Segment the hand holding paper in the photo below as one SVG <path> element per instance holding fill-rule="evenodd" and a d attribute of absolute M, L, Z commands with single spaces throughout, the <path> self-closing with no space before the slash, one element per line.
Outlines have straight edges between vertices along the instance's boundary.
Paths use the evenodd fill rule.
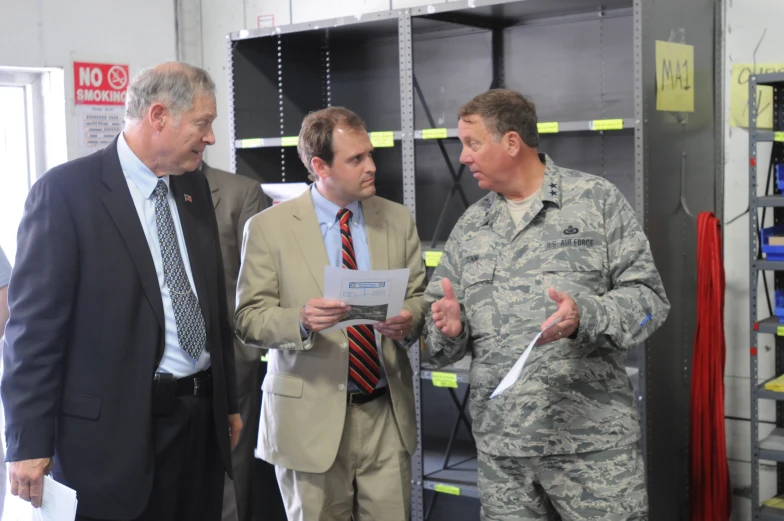
<path fill-rule="evenodd" d="M 527 360 L 534 346 L 537 345 L 537 341 L 542 337 L 544 333 L 561 321 L 560 317 L 556 317 L 552 323 L 543 331 L 537 334 L 510 370 L 490 396 L 490 399 L 494 398 L 502 393 L 516 382 L 520 376 Z"/>
<path fill-rule="evenodd" d="M 409 268 L 393 270 L 354 270 L 325 266 L 324 277 L 324 299 L 343 302 L 348 306 L 337 322 L 321 331 L 328 332 L 354 325 L 384 322 L 401 314 L 408 283 L 410 272 Z M 398 334 L 403 327 L 397 327 Z"/>

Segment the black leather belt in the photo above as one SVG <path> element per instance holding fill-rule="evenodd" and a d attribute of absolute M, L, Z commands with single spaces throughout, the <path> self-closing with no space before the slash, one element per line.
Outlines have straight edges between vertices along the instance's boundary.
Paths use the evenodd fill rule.
<path fill-rule="evenodd" d="M 197 397 L 209 397 L 212 393 L 212 382 L 211 369 L 207 369 L 194 374 L 180 378 L 173 378 L 169 373 L 155 373 L 155 382 L 157 390 L 162 391 L 156 394 L 170 394 L 176 397 L 190 396 Z M 171 391 L 164 391 L 163 389 L 169 387 Z"/>
<path fill-rule="evenodd" d="M 358 405 L 367 403 L 387 394 L 387 386 L 374 390 L 371 394 L 366 394 L 361 391 L 349 391 L 347 394 L 347 403 L 350 404 Z"/>

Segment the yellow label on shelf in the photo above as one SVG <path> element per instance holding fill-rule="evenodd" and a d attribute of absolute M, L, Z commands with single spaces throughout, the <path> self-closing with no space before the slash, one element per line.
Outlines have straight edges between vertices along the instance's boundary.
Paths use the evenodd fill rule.
<path fill-rule="evenodd" d="M 774 141 L 779 142 L 784 142 L 784 132 L 775 132 L 774 137 Z"/>
<path fill-rule="evenodd" d="M 443 139 L 447 137 L 447 128 L 432 128 L 430 129 L 426 129 L 422 130 L 422 139 Z"/>
<path fill-rule="evenodd" d="M 777 336 L 784 336 L 784 326 L 778 326 L 777 329 L 777 333 L 776 331 Z"/>
<path fill-rule="evenodd" d="M 260 361 L 265 363 L 268 362 L 268 356 L 269 355 L 265 354 L 263 356 L 262 354 Z"/>
<path fill-rule="evenodd" d="M 281 146 L 285 147 L 290 146 L 297 146 L 298 144 L 298 136 L 289 136 L 287 137 L 282 137 L 281 140 Z"/>
<path fill-rule="evenodd" d="M 763 505 L 773 508 L 780 509 L 784 509 L 784 497 L 778 496 L 767 500 L 763 502 Z"/>
<path fill-rule="evenodd" d="M 605 120 L 596 120 L 592 121 L 592 130 L 596 131 L 613 130 L 618 130 L 623 129 L 623 119 L 607 119 Z"/>
<path fill-rule="evenodd" d="M 382 132 L 371 132 L 369 135 L 372 144 L 375 148 L 394 147 L 394 131 L 384 131 Z"/>
<path fill-rule="evenodd" d="M 261 147 L 263 142 L 262 138 L 252 138 L 248 139 L 242 139 L 240 143 L 240 148 L 252 148 Z"/>
<path fill-rule="evenodd" d="M 425 251 L 425 263 L 426 267 L 437 267 L 444 252 L 438 251 Z"/>
<path fill-rule="evenodd" d="M 441 484 L 436 484 L 434 488 L 436 492 L 459 496 L 462 493 L 459 487 L 452 486 Z"/>
<path fill-rule="evenodd" d="M 655 41 L 656 83 L 657 95 L 655 108 L 659 111 L 694 112 L 694 47 L 690 45 L 664 41 Z"/>
<path fill-rule="evenodd" d="M 454 388 L 458 387 L 457 379 L 457 375 L 452 373 L 438 372 L 432 372 L 431 374 L 434 387 Z"/>
<path fill-rule="evenodd" d="M 539 134 L 548 133 L 559 133 L 559 122 L 544 122 L 537 124 Z"/>

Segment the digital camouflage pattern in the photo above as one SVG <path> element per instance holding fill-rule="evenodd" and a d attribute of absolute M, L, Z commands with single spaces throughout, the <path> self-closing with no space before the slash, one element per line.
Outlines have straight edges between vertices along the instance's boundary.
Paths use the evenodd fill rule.
<path fill-rule="evenodd" d="M 545 155 L 540 155 L 547 168 L 541 191 L 516 228 L 512 222 L 506 203 L 501 195 L 492 192 L 470 207 L 454 227 L 425 295 L 428 306 L 442 297 L 441 279 L 445 277 L 452 282 L 463 313 L 463 333 L 453 340 L 443 335 L 427 314 L 427 348 L 434 362 L 441 366 L 456 362 L 469 351 L 473 354 L 470 371 L 471 392 L 469 406 L 478 450 L 492 455 L 520 457 L 581 453 L 632 445 L 640 436 L 638 416 L 625 364 L 628 349 L 646 340 L 664 321 L 670 308 L 646 238 L 629 203 L 614 185 L 602 178 L 557 166 Z M 575 339 L 566 338 L 534 348 L 517 383 L 490 402 L 489 396 L 556 308 L 546 293 L 551 286 L 570 295 L 578 304 L 580 323 Z"/>
<path fill-rule="evenodd" d="M 573 521 L 642 521 L 647 519 L 647 498 L 641 454 L 637 444 L 624 447 L 582 454 L 521 458 L 494 456 L 478 452 L 478 481 L 482 506 L 481 519 L 486 521 L 566 520 Z"/>

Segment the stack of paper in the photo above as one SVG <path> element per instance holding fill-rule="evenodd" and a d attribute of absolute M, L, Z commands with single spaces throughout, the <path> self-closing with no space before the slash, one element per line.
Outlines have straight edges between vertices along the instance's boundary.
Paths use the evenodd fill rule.
<path fill-rule="evenodd" d="M 76 492 L 68 487 L 57 482 L 49 476 L 45 476 L 42 503 L 41 508 L 35 508 L 29 503 L 17 497 L 12 498 L 9 511 L 4 514 L 3 518 L 12 521 L 74 521 L 76 515 L 77 503 Z"/>

